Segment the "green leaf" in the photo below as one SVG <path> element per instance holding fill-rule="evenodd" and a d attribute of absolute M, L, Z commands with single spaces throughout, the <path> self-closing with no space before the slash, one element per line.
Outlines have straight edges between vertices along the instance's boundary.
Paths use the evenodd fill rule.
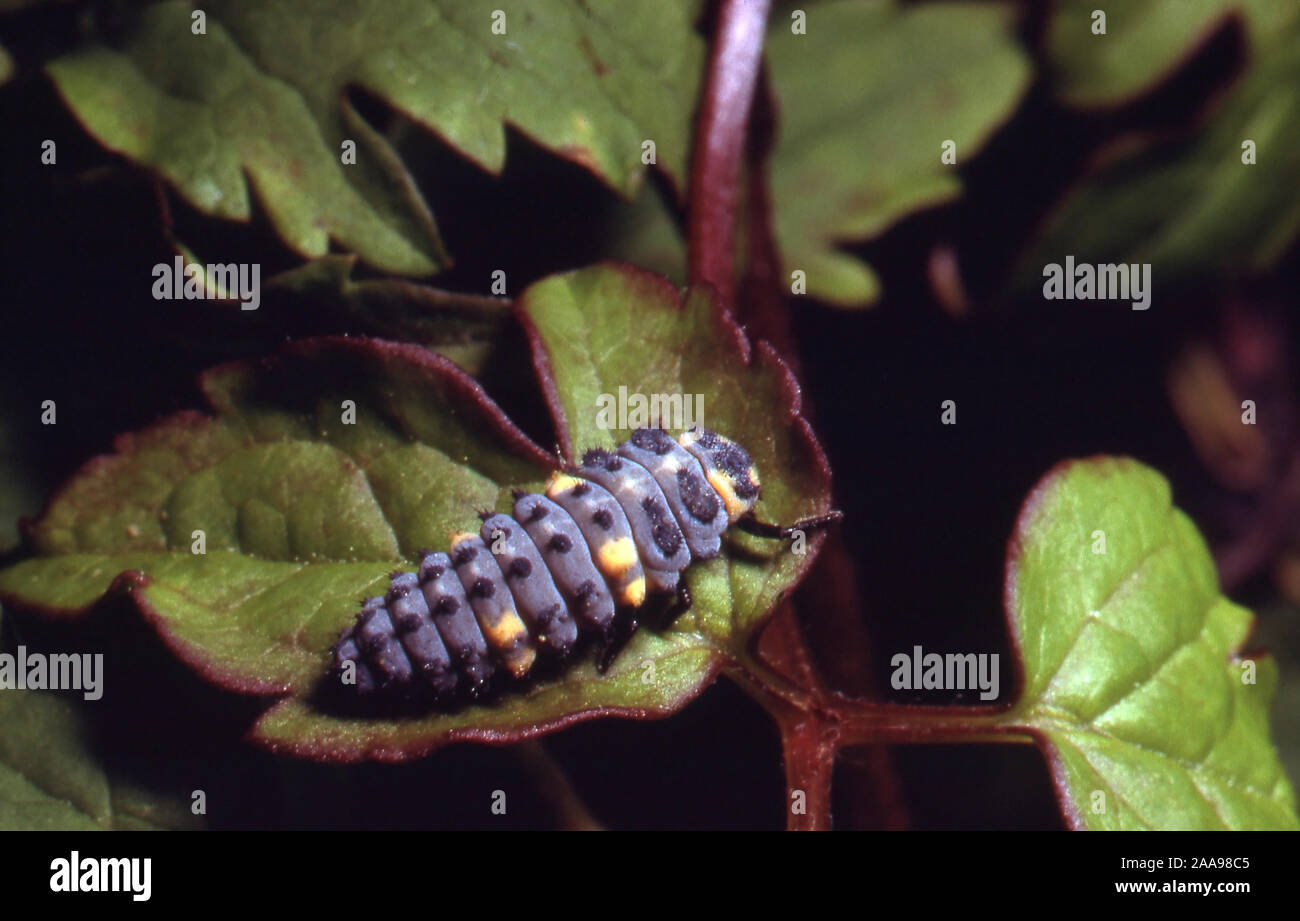
<path fill-rule="evenodd" d="M 1041 286 L 1043 265 L 1062 262 L 1067 254 L 1089 263 L 1151 263 L 1157 291 L 1265 271 L 1294 243 L 1300 226 L 1300 6 L 1277 0 L 1261 0 L 1251 5 L 1250 37 L 1254 58 L 1246 74 L 1216 105 L 1206 124 L 1192 137 L 1173 140 L 1122 139 L 1101 154 L 1096 164 L 1058 208 L 1040 239 L 1027 253 L 1019 269 L 1017 285 L 1026 292 Z M 1254 141 L 1256 164 L 1243 164 L 1243 141 Z"/>
<path fill-rule="evenodd" d="M 1046 33 L 1046 50 L 1057 95 L 1071 105 L 1086 107 L 1119 104 L 1147 92 L 1186 61 L 1209 36 L 1241 5 L 1239 0 L 1145 0 L 1141 3 L 1118 4 L 1105 9 L 1105 35 L 1093 34 L 1096 4 L 1086 0 L 1057 0 Z"/>
<path fill-rule="evenodd" d="M 1284 595 L 1270 601 L 1259 613 L 1257 632 L 1252 637 L 1252 646 L 1269 650 L 1277 662 L 1278 686 L 1271 713 L 1273 730 L 1282 763 L 1289 777 L 1300 777 L 1300 609 L 1293 600 Z"/>
<path fill-rule="evenodd" d="M 266 280 L 267 293 L 283 292 L 295 303 L 310 305 L 318 311 L 327 306 L 337 311 L 343 321 L 360 325 L 377 335 L 402 341 L 418 342 L 447 357 L 473 376 L 483 369 L 510 317 L 511 304 L 508 300 L 440 290 L 406 280 L 391 278 L 357 281 L 351 278 L 357 257 L 349 255 L 329 255 Z"/>
<path fill-rule="evenodd" d="M 125 572 L 141 574 L 120 581 L 172 649 L 200 673 L 221 684 L 249 692 L 276 694 L 317 679 L 324 655 L 363 597 L 376 593 L 387 572 L 425 547 L 444 545 L 448 531 L 463 526 L 476 508 L 498 504 L 508 486 L 538 481 L 549 459 L 510 425 L 476 385 L 447 361 L 420 348 L 363 340 L 327 339 L 300 344 L 263 363 L 225 365 L 205 373 L 202 384 L 218 414 L 182 413 L 144 431 L 118 438 L 114 454 L 92 460 L 66 485 L 31 532 L 40 556 L 0 573 L 0 594 L 60 613 L 85 609 Z"/>
<path fill-rule="evenodd" d="M 609 232 L 606 256 L 611 259 L 629 263 L 661 274 L 680 286 L 684 286 L 687 273 L 686 243 L 663 196 L 653 187 L 642 188 L 635 202 L 616 210 Z"/>
<path fill-rule="evenodd" d="M 466 528 L 480 508 L 510 508 L 509 487 L 536 488 L 554 460 L 522 435 L 476 385 L 448 361 L 421 348 L 371 340 L 325 339 L 300 343 L 262 362 L 229 364 L 207 372 L 201 381 L 216 414 L 182 413 L 117 441 L 114 454 L 92 460 L 65 486 L 31 532 L 39 555 L 0 572 L 0 597 L 65 615 L 84 610 L 112 586 L 127 593 L 173 652 L 211 682 L 247 693 L 290 695 L 261 717 L 253 737 L 276 750 L 325 759 L 404 759 L 457 739 L 518 739 L 583 719 L 606 715 L 653 716 L 675 711 L 704 689 L 728 657 L 740 654 L 758 625 L 813 560 L 816 537 L 799 556 L 785 543 L 738 535 L 723 556 L 690 571 L 696 608 L 663 633 L 642 629 L 604 677 L 587 661 L 496 702 L 418 717 L 369 718 L 328 712 L 314 693 L 327 669 L 330 647 L 366 596 L 380 592 L 391 570 L 413 564 L 422 548 L 446 548 L 448 531 Z M 750 448 L 765 481 L 759 513 L 784 522 L 828 507 L 829 486 L 824 457 L 799 413 L 798 390 L 781 361 L 765 348 L 750 362 L 744 337 L 702 291 L 681 299 L 665 280 L 624 266 L 605 265 L 541 281 L 521 295 L 522 314 L 565 447 L 610 445 L 629 431 L 599 429 L 585 402 L 609 388 L 703 395 L 704 421 Z"/>
<path fill-rule="evenodd" d="M 62 96 L 89 132 L 107 147 L 162 174 L 191 205 L 213 216 L 246 221 L 252 212 L 249 183 L 285 242 L 305 256 L 324 256 L 332 240 L 380 270 L 426 275 L 449 264 L 431 214 L 388 141 L 361 118 L 347 98 L 350 87 L 368 90 L 438 135 L 473 161 L 494 173 L 504 167 L 506 122 L 630 196 L 642 180 L 642 141 L 654 140 L 658 164 L 680 188 L 683 182 L 693 101 L 702 68 L 703 44 L 694 31 L 697 0 L 631 8 L 608 1 L 549 0 L 505 11 L 505 35 L 492 32 L 497 3 L 423 0 L 265 4 L 251 0 L 219 0 L 203 5 L 206 33 L 194 35 L 191 4 L 167 1 L 130 12 L 119 44 L 98 43 L 49 64 L 49 71 Z M 356 141 L 356 164 L 342 163 L 342 144 Z"/>
<path fill-rule="evenodd" d="M 6 84 L 13 74 L 14 68 L 14 63 L 12 58 L 6 50 L 0 45 L 0 85 Z"/>
<path fill-rule="evenodd" d="M 350 718 L 323 713 L 301 697 L 287 697 L 267 711 L 256 726 L 257 739 L 280 753 L 345 761 L 369 760 L 398 761 L 422 755 L 435 746 L 456 741 L 511 742 L 542 734 L 576 721 L 607 716 L 644 718 L 672 714 L 704 689 L 721 664 L 716 653 L 693 636 L 673 632 L 657 635 L 644 629 L 635 636 L 607 673 L 600 675 L 591 661 L 577 662 L 561 681 L 546 681 L 512 695 L 499 706 L 471 706 L 450 714 L 437 713 L 415 718 Z"/>
<path fill-rule="evenodd" d="M 1267 712 L 1276 684 L 1276 664 L 1264 656 L 1246 657 L 1239 651 L 1251 630 L 1252 614 L 1220 595 L 1213 560 L 1188 516 L 1172 506 L 1168 483 L 1156 472 L 1128 459 L 1096 459 L 1060 465 L 1035 488 L 1022 512 L 1009 552 L 1006 601 L 1013 642 L 1023 665 L 1024 688 L 1020 701 L 997 722 L 1029 730 L 1046 750 L 1072 825 L 1092 829 L 1297 828 L 1295 796 L 1268 736 Z"/>
<path fill-rule="evenodd" d="M 363 332 L 399 341 L 419 343 L 451 359 L 473 376 L 483 371 L 511 316 L 511 302 L 507 299 L 441 290 L 406 279 L 390 277 L 358 281 L 351 277 L 358 261 L 356 255 L 329 254 L 268 278 L 263 289 L 268 296 L 267 311 L 286 307 L 333 314 L 333 321 Z M 186 272 L 195 271 L 209 298 L 225 299 L 234 305 L 245 297 L 237 291 L 227 291 L 223 280 L 207 273 L 207 265 L 184 244 L 173 238 L 172 248 L 182 259 Z"/>
<path fill-rule="evenodd" d="M 54 693 L 10 688 L 0 693 L 0 812 L 0 830 L 77 830 L 165 828 L 193 827 L 200 824 L 180 798 L 147 791 L 107 772 L 90 746 L 76 704 Z"/>
<path fill-rule="evenodd" d="M 555 387 L 549 392 L 565 448 L 611 447 L 631 434 L 628 425 L 607 427 L 600 411 L 601 401 L 618 401 L 619 393 L 683 397 L 682 406 L 698 408 L 697 422 L 727 435 L 748 448 L 763 479 L 762 497 L 755 510 L 764 520 L 789 522 L 830 509 L 824 457 L 801 421 L 797 387 L 784 366 L 766 346 L 750 361 L 740 331 L 718 312 L 707 292 L 695 288 L 680 302 L 671 284 L 649 273 L 608 266 L 551 277 L 528 288 L 519 301 L 532 329 L 535 357 L 554 374 Z M 675 630 L 694 629 L 725 648 L 741 645 L 807 567 L 812 555 L 796 556 L 782 543 L 737 535 L 732 540 L 745 551 L 691 567 L 688 577 L 694 601 L 692 612 L 678 619 Z"/>
<path fill-rule="evenodd" d="M 942 144 L 954 140 L 958 165 L 968 161 L 1015 108 L 1030 82 L 1030 62 L 1015 40 L 1012 8 L 988 4 L 929 3 L 913 6 L 853 0 L 814 5 L 807 10 L 807 34 L 793 34 L 789 17 L 774 16 L 769 37 L 768 60 L 779 106 L 780 134 L 770 166 L 777 235 L 786 271 L 805 270 L 809 294 L 839 306 L 862 307 L 880 296 L 876 274 L 857 258 L 839 251 L 836 244 L 868 240 L 911 212 L 956 198 L 962 189 L 955 167 L 941 162 Z"/>

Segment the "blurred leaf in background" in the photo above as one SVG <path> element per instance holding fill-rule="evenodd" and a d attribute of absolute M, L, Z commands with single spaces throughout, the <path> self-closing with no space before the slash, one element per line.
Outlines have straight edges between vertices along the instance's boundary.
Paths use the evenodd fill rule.
<path fill-rule="evenodd" d="M 1113 5 L 1103 10 L 1088 0 L 1057 0 L 1053 3 L 1046 36 L 1048 75 L 1057 96 L 1071 106 L 1092 107 L 1122 104 L 1148 91 L 1193 56 L 1205 40 L 1244 4 L 1239 0 L 1155 0 Z M 1104 34 L 1097 33 L 1104 24 Z"/>
<path fill-rule="evenodd" d="M 931 3 L 912 6 L 863 0 L 840 0 L 808 7 L 806 34 L 794 34 L 790 17 L 774 16 L 769 31 L 768 60 L 778 105 L 778 139 L 770 167 L 776 232 L 785 271 L 804 270 L 810 295 L 842 307 L 864 307 L 880 297 L 880 283 L 874 271 L 856 257 L 840 251 L 836 244 L 869 240 L 914 211 L 954 199 L 962 193 L 958 167 L 974 156 L 998 127 L 1010 118 L 1031 81 L 1030 61 L 1014 35 L 1015 8 L 993 4 Z M 955 166 L 941 162 L 945 141 L 955 142 Z"/>
<path fill-rule="evenodd" d="M 441 290 L 402 279 L 385 278 L 356 281 L 351 276 L 358 259 L 352 255 L 328 255 L 268 279 L 267 289 L 289 295 L 291 308 L 337 311 L 344 321 L 385 338 L 422 344 L 455 362 L 470 375 L 479 376 L 502 329 L 510 322 L 511 303 L 507 299 L 463 294 Z"/>
<path fill-rule="evenodd" d="M 217 0 L 196 11 L 188 3 L 164 2 L 129 11 L 122 42 L 94 44 L 49 63 L 49 73 L 70 108 L 90 133 L 107 147 L 163 175 L 191 205 L 212 216 L 246 221 L 252 213 L 249 184 L 282 239 L 302 256 L 322 256 L 333 241 L 382 271 L 425 276 L 451 264 L 432 215 L 391 146 L 357 111 L 346 91 L 351 87 L 373 93 L 441 137 L 485 170 L 500 173 L 505 159 L 505 124 L 509 124 L 557 154 L 579 163 L 624 195 L 634 196 L 644 174 L 644 141 L 654 140 L 656 162 L 678 188 L 683 188 L 690 122 L 705 46 L 694 30 L 697 0 L 643 6 L 546 0 L 506 15 L 493 0 L 469 3 L 428 0 L 264 4 L 250 0 Z"/>
<path fill-rule="evenodd" d="M 1058 90 L 1067 101 L 1110 105 L 1150 85 L 1162 69 L 1148 64 L 1177 62 L 1199 32 L 1231 12 L 1243 21 L 1249 57 L 1244 74 L 1222 96 L 1211 101 L 1203 123 L 1190 134 L 1171 139 L 1129 135 L 1100 151 L 1092 168 L 1062 202 L 1020 266 L 1017 286 L 1025 291 L 1042 284 L 1042 265 L 1062 262 L 1067 253 L 1081 262 L 1153 264 L 1156 288 L 1257 274 L 1271 268 L 1300 233 L 1300 6 L 1289 0 L 1253 0 L 1235 3 L 1150 3 L 1147 17 L 1123 15 L 1114 20 L 1116 32 L 1103 36 L 1061 37 L 1088 27 L 1080 4 L 1070 4 L 1054 18 L 1049 47 L 1062 82 Z M 1112 41 L 1130 50 L 1121 59 L 1147 61 L 1138 71 L 1116 65 L 1120 52 L 1107 51 Z M 1155 30 L 1157 24 L 1191 10 L 1185 29 Z"/>
<path fill-rule="evenodd" d="M 90 744 L 82 721 L 87 717 L 73 701 L 52 692 L 9 688 L 0 693 L 0 814 L 0 830 L 68 830 L 198 828 L 203 822 L 191 812 L 190 803 L 174 793 L 152 792 L 107 770 Z"/>

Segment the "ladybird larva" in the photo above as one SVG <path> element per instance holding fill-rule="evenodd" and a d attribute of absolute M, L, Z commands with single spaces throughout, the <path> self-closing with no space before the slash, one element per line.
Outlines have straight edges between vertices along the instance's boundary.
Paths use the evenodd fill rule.
<path fill-rule="evenodd" d="M 614 451 L 588 450 L 579 468 L 553 473 L 544 494 L 516 492 L 512 514 L 483 513 L 479 533 L 453 533 L 448 552 L 423 552 L 417 572 L 394 572 L 386 595 L 368 599 L 333 648 L 333 674 L 360 695 L 386 695 L 425 700 L 444 706 L 479 697 L 501 682 L 522 682 L 535 675 L 539 662 L 562 666 L 585 638 L 602 645 L 601 671 L 637 626 L 631 617 L 652 598 L 677 598 L 673 616 L 691 605 L 682 572 L 689 564 L 718 556 L 723 532 L 733 524 L 767 537 L 783 537 L 799 527 L 821 527 L 841 517 L 837 511 L 784 528 L 756 521 L 750 515 L 760 492 L 759 476 L 747 451 L 713 430 L 691 429 L 675 440 L 661 428 L 641 428 Z"/>

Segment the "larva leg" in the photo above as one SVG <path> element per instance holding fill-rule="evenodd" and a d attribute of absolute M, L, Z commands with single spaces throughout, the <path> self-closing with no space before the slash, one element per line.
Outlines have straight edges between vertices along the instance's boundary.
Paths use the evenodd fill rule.
<path fill-rule="evenodd" d="M 638 619 L 634 616 L 624 619 L 620 619 L 614 629 L 607 634 L 600 645 L 597 666 L 599 673 L 604 674 L 635 633 L 639 625 Z M 647 612 L 642 619 L 648 622 L 652 629 L 659 631 L 667 628 L 681 615 L 692 607 L 693 601 L 685 576 L 678 582 L 674 595 L 669 596 L 673 601 L 659 613 Z"/>
<path fill-rule="evenodd" d="M 635 633 L 639 625 L 637 616 L 633 613 L 617 617 L 612 630 L 607 633 L 600 645 L 597 660 L 597 669 L 600 674 L 605 674 L 613 662 L 622 651 Z"/>
<path fill-rule="evenodd" d="M 664 627 L 671 625 L 678 617 L 690 610 L 693 605 L 693 599 L 685 576 L 678 583 L 675 600 L 665 615 Z"/>

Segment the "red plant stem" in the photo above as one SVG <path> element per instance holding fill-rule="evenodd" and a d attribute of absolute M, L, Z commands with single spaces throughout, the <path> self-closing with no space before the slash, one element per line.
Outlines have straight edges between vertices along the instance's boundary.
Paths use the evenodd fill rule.
<path fill-rule="evenodd" d="M 736 317 L 753 339 L 763 339 L 772 344 L 797 377 L 801 370 L 801 361 L 793 331 L 788 287 L 780 280 L 781 262 L 773 224 L 773 207 L 770 186 L 770 156 L 775 144 L 776 126 L 775 98 L 771 88 L 768 71 L 765 67 L 760 73 L 759 82 L 752 105 L 743 181 L 747 192 L 744 211 L 746 233 L 742 249 L 747 257 L 747 263 L 738 283 L 738 300 L 735 306 Z M 805 412 L 811 409 L 811 398 L 805 394 Z"/>
<path fill-rule="evenodd" d="M 835 748 L 864 745 L 905 743 L 990 742 L 1032 742 L 1032 735 L 1006 718 L 1005 707 L 944 705 L 930 706 L 896 704 L 856 699 L 837 694 L 823 695 L 812 689 L 799 688 L 751 659 L 728 671 L 729 676 L 779 720 L 793 713 L 832 726 Z"/>
<path fill-rule="evenodd" d="M 1005 720 L 1004 710 L 992 707 L 919 706 L 887 704 L 825 694 L 818 682 L 805 690 L 791 684 L 786 678 L 752 659 L 729 669 L 728 674 L 773 717 L 779 726 L 785 770 L 787 830 L 827 830 L 832 827 L 831 784 L 838 753 L 844 749 L 905 743 L 916 744 L 970 743 L 974 742 L 1033 744 L 1032 734 Z M 885 820 L 897 826 L 906 822 L 905 812 L 899 803 L 880 811 Z"/>
<path fill-rule="evenodd" d="M 697 119 L 691 168 L 688 231 L 689 280 L 693 284 L 706 282 L 714 286 L 727 310 L 733 306 L 736 281 L 733 267 L 739 180 L 750 111 L 759 74 L 770 0 L 723 0 L 720 6 L 703 97 Z"/>
<path fill-rule="evenodd" d="M 919 744 L 970 743 L 974 742 L 1026 744 L 1034 740 L 1028 732 L 1014 725 L 1000 722 L 1000 714 L 983 712 L 977 708 L 951 707 L 907 707 L 895 705 L 876 705 L 873 712 L 839 713 L 835 724 L 837 748 L 861 745 L 894 744 L 902 743 Z"/>
<path fill-rule="evenodd" d="M 561 766 L 549 754 L 541 741 L 535 739 L 520 743 L 513 748 L 523 766 L 537 784 L 539 792 L 549 801 L 562 830 L 602 830 L 603 826 L 593 815 L 573 786 L 571 781 Z"/>
<path fill-rule="evenodd" d="M 785 803 L 788 830 L 830 830 L 832 826 L 831 803 L 831 784 L 837 747 L 832 725 L 818 704 L 825 699 L 816 686 L 805 693 L 787 686 L 783 677 L 751 660 L 748 666 L 739 664 L 729 672 L 733 680 L 763 707 L 779 726 L 786 780 Z"/>
<path fill-rule="evenodd" d="M 780 720 L 786 778 L 787 830 L 795 831 L 802 830 L 809 831 L 830 830 L 832 826 L 831 801 L 831 784 L 837 743 L 827 724 L 811 716 L 796 720 Z"/>
<path fill-rule="evenodd" d="M 868 698 L 874 687 L 869 638 L 857 614 L 859 597 L 846 560 L 832 560 L 832 565 L 826 565 L 828 551 L 844 551 L 839 533 L 831 533 L 822 546 L 812 577 L 802 581 L 794 604 L 784 602 L 761 635 L 755 650 L 760 667 L 769 667 L 792 678 L 816 696 L 815 706 L 824 709 L 836 699 Z M 835 761 L 846 769 L 833 775 L 842 808 L 851 827 L 899 830 L 909 827 L 908 814 L 893 767 L 892 749 L 886 745 L 861 746 L 851 761 Z M 814 625 L 824 626 L 818 656 L 813 655 L 810 629 Z M 798 616 L 796 606 L 814 613 L 806 619 Z M 828 686 L 822 666 L 828 667 L 832 679 Z"/>

